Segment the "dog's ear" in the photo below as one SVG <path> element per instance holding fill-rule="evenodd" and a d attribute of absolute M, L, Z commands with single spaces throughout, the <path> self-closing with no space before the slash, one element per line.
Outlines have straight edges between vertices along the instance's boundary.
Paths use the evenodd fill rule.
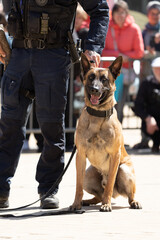
<path fill-rule="evenodd" d="M 123 61 L 123 60 L 122 56 L 118 56 L 120 57 L 117 57 L 109 67 L 109 69 L 112 74 L 112 76 L 114 77 L 115 81 L 116 79 L 120 74 Z"/>
<path fill-rule="evenodd" d="M 82 54 L 81 52 L 81 61 L 83 73 L 84 76 L 90 69 L 91 67 L 91 65 L 89 61 L 83 52 Z"/>

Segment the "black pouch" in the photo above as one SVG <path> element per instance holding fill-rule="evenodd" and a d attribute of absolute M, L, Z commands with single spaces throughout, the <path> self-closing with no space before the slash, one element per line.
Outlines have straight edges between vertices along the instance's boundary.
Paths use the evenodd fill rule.
<path fill-rule="evenodd" d="M 32 12 L 30 11 L 28 15 L 27 26 L 27 31 L 29 35 L 35 34 L 39 34 L 40 33 L 41 21 L 40 23 L 41 17 L 41 13 L 36 12 Z"/>
<path fill-rule="evenodd" d="M 15 9 L 11 9 L 11 12 L 9 13 L 8 20 L 8 28 L 7 26 L 9 34 L 9 35 L 14 37 L 15 38 L 22 38 L 23 34 L 22 27 L 22 20 L 20 14 L 16 11 L 13 10 Z"/>

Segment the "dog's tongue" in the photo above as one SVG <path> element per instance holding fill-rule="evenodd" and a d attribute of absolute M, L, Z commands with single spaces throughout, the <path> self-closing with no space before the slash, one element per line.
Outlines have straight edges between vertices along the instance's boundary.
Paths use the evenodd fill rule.
<path fill-rule="evenodd" d="M 93 105 L 95 105 L 99 104 L 99 96 L 91 95 L 91 96 L 90 100 Z"/>

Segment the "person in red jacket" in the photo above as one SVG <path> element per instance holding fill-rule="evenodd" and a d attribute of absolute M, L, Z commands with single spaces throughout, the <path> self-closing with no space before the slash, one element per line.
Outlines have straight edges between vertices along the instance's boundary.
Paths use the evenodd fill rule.
<path fill-rule="evenodd" d="M 112 56 L 117 57 L 121 55 L 123 58 L 123 66 L 122 70 L 123 76 L 123 91 L 122 98 L 118 102 L 117 107 L 116 105 L 119 120 L 122 122 L 123 118 L 123 107 L 127 97 L 128 93 L 129 85 L 134 81 L 135 75 L 133 71 L 132 64 L 128 59 L 139 59 L 143 57 L 144 51 L 144 47 L 143 40 L 140 28 L 135 22 L 133 17 L 129 13 L 128 5 L 125 1 L 120 1 L 115 3 L 112 10 L 112 17 L 111 17 L 108 31 L 104 49 L 101 56 Z M 110 63 L 108 62 L 104 62 L 102 67 L 108 67 Z M 129 70 L 130 66 L 131 68 L 130 72 Z"/>

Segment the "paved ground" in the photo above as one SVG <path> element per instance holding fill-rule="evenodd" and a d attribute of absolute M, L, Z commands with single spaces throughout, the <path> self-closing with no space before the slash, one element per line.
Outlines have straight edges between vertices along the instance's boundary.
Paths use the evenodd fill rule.
<path fill-rule="evenodd" d="M 133 210 L 129 209 L 127 200 L 120 197 L 112 201 L 113 212 L 108 213 L 99 212 L 99 206 L 94 206 L 85 208 L 86 212 L 81 215 L 69 215 L 37 217 L 26 217 L 22 219 L 16 219 L 12 218 L 4 219 L 0 218 L 0 240 L 6 239 L 19 240 L 38 240 L 79 239 L 83 240 L 94 239 L 103 240 L 101 239 L 118 240 L 139 240 L 143 239 L 148 240 L 160 240 L 160 165 L 160 154 L 153 155 L 148 151 L 144 152 L 131 152 L 136 172 L 137 182 L 137 198 L 141 203 L 144 209 L 140 210 Z M 31 153 L 25 154 L 23 153 L 15 176 L 12 182 L 12 187 L 10 199 L 10 207 L 20 206 L 31 202 L 37 199 L 38 197 L 36 190 L 37 184 L 34 177 L 39 153 Z M 74 159 L 61 184 L 58 196 L 60 200 L 60 207 L 62 208 L 67 207 L 72 204 L 75 192 L 75 159 Z M 138 130 L 125 130 L 124 132 L 125 144 L 132 146 L 140 140 L 140 134 Z M 38 203 L 31 208 L 15 213 L 18 214 L 36 213 L 40 212 L 39 205 Z M 71 153 L 66 153 L 66 163 L 68 160 Z M 85 197 L 89 197 L 88 196 L 85 192 Z"/>

